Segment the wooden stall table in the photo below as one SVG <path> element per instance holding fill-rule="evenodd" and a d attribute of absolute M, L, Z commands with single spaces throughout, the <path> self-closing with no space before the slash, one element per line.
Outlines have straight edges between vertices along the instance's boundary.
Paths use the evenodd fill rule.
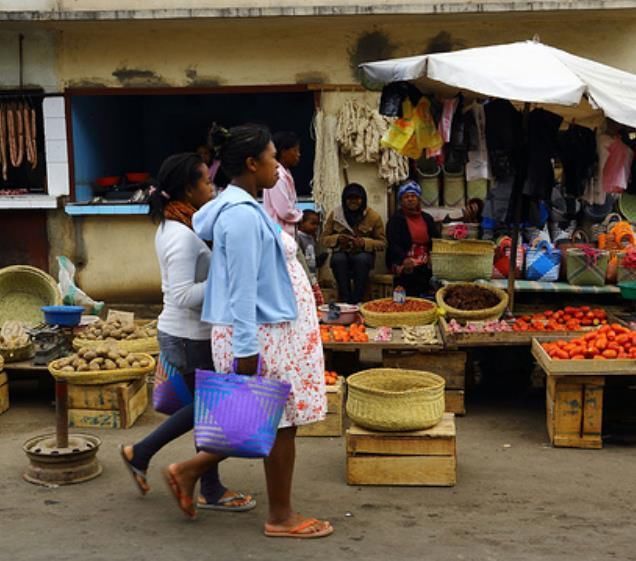
<path fill-rule="evenodd" d="M 600 361 L 592 360 L 552 360 L 543 348 L 539 340 L 534 339 L 532 343 L 532 353 L 546 374 L 546 408 L 547 430 L 552 446 L 594 449 L 602 448 L 603 395 L 606 378 L 612 376 L 636 376 L 636 359 L 617 359 Z M 546 341 L 555 339 L 551 337 L 542 340 Z"/>
<path fill-rule="evenodd" d="M 373 340 L 378 330 L 374 328 L 368 328 L 369 341 L 364 343 L 358 342 L 329 342 L 323 343 L 327 363 L 331 365 L 332 353 L 337 352 L 358 352 L 362 350 L 377 352 L 384 367 L 391 368 L 400 368 L 433 372 L 443 377 L 446 382 L 446 412 L 461 415 L 465 414 L 465 371 L 467 355 L 464 351 L 448 351 L 438 330 L 438 344 L 424 345 L 415 345 L 405 342 L 401 328 L 394 328 L 392 340 L 383 342 Z"/>

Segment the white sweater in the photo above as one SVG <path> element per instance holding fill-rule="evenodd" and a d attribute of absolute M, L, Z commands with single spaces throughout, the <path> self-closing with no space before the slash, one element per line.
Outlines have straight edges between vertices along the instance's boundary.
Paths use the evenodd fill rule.
<path fill-rule="evenodd" d="M 208 246 L 189 228 L 183 224 L 172 220 L 167 220 L 158 228 L 155 238 L 155 246 L 161 272 L 163 299 L 163 310 L 158 319 L 158 329 L 168 335 L 195 340 L 209 339 L 211 326 L 201 321 L 201 311 L 203 303 L 205 285 L 210 264 L 211 252 Z"/>

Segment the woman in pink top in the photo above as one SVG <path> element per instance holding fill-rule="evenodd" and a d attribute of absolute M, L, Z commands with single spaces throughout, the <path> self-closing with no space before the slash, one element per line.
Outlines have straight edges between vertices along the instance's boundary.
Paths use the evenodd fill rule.
<path fill-rule="evenodd" d="M 303 215 L 302 211 L 296 207 L 297 197 L 293 176 L 289 170 L 299 164 L 301 155 L 299 137 L 293 132 L 282 131 L 274 134 L 273 139 L 277 152 L 276 157 L 279 163 L 278 172 L 279 179 L 274 187 L 263 192 L 263 203 L 266 213 L 289 234 L 295 238 L 296 228 Z"/>

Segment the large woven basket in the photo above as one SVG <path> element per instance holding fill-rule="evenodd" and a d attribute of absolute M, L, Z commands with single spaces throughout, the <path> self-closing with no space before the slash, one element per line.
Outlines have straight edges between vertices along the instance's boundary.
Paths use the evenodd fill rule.
<path fill-rule="evenodd" d="M 49 371 L 55 379 L 65 379 L 69 384 L 88 385 L 98 385 L 116 383 L 130 380 L 134 380 L 152 373 L 155 369 L 155 361 L 153 357 L 144 353 L 136 353 L 136 357 L 149 360 L 150 366 L 143 368 L 135 368 L 79 372 L 69 372 L 63 371 L 57 366 L 59 359 L 48 364 Z"/>
<path fill-rule="evenodd" d="M 393 432 L 423 430 L 432 427 L 441 421 L 445 408 L 445 380 L 439 376 L 428 372 L 396 369 L 379 368 L 362 371 L 351 376 L 347 380 L 348 393 L 346 411 L 349 418 L 361 427 L 372 430 Z"/>
<path fill-rule="evenodd" d="M 494 244 L 488 241 L 474 240 L 456 240 L 434 239 L 431 256 L 432 271 L 434 276 L 439 279 L 454 281 L 464 281 L 480 279 L 490 279 L 492 272 L 492 266 L 494 255 Z"/>
<path fill-rule="evenodd" d="M 76 351 L 83 347 L 94 348 L 105 344 L 110 345 L 114 345 L 121 349 L 131 352 L 143 352 L 153 354 L 159 354 L 159 345 L 157 337 L 153 337 L 125 340 L 110 339 L 100 340 L 92 340 L 76 337 L 71 344 Z"/>
<path fill-rule="evenodd" d="M 23 346 L 15 348 L 0 347 L 0 355 L 6 363 L 18 362 L 25 361 L 33 357 L 35 351 L 33 343 L 30 340 L 29 343 Z"/>
<path fill-rule="evenodd" d="M 12 320 L 20 321 L 29 326 L 34 326 L 42 322 L 44 317 L 41 310 L 42 306 L 62 304 L 62 298 L 55 280 L 47 273 L 34 267 L 22 265 L 17 265 L 0 269 L 0 327 L 5 321 Z"/>
<path fill-rule="evenodd" d="M 391 327 L 410 326 L 425 325 L 434 322 L 437 317 L 437 307 L 429 301 L 424 299 L 409 297 L 409 300 L 415 300 L 429 303 L 431 306 L 430 310 L 419 312 L 399 312 L 387 313 L 370 311 L 367 305 L 373 302 L 393 301 L 393 298 L 384 298 L 372 301 L 362 304 L 360 311 L 363 315 L 365 324 L 371 327 Z"/>
<path fill-rule="evenodd" d="M 472 285 L 472 283 L 452 283 L 436 291 L 436 301 L 438 305 L 445 313 L 446 317 L 467 321 L 483 321 L 498 320 L 505 311 L 508 304 L 508 295 L 505 291 L 489 285 L 479 283 L 479 287 L 490 291 L 497 295 L 500 299 L 499 304 L 490 308 L 479 310 L 461 310 L 448 305 L 443 298 L 446 292 L 451 286 L 464 285 Z"/>

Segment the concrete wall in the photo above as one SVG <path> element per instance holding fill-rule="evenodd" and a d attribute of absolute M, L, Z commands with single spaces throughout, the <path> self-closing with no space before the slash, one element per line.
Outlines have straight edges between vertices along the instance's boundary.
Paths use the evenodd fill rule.
<path fill-rule="evenodd" d="M 57 70 L 57 32 L 30 27 L 19 30 L 15 28 L 7 28 L 0 26 L 0 89 L 7 88 L 17 88 L 19 84 L 19 35 L 21 31 L 24 35 L 23 48 L 23 83 L 25 87 L 41 87 L 48 91 L 55 91 L 60 82 Z"/>

